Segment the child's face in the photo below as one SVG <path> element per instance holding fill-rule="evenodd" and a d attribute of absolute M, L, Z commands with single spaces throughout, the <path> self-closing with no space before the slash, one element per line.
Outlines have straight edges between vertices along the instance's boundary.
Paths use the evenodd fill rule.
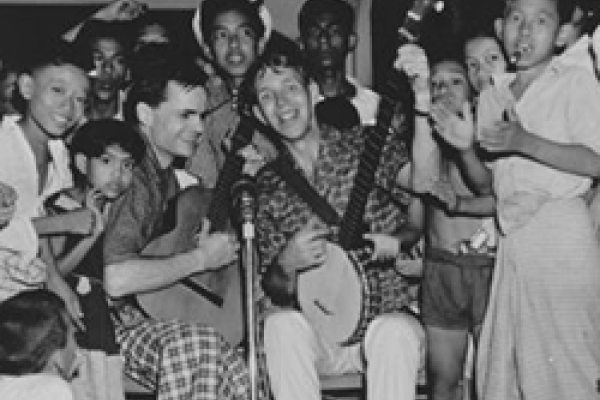
<path fill-rule="evenodd" d="M 92 55 L 95 72 L 95 76 L 92 82 L 92 92 L 95 98 L 104 101 L 118 100 L 118 93 L 127 77 L 128 69 L 126 58 L 124 54 L 123 47 L 115 38 L 100 38 L 92 44 Z"/>
<path fill-rule="evenodd" d="M 498 42 L 494 38 L 488 37 L 478 37 L 470 40 L 466 43 L 465 52 L 467 69 L 469 80 L 476 92 L 480 92 L 491 83 L 491 78 L 493 74 L 504 72 L 507 67 L 507 63 Z"/>
<path fill-rule="evenodd" d="M 470 100 L 470 90 L 465 69 L 459 63 L 452 61 L 443 61 L 433 66 L 431 77 L 431 88 L 432 102 L 435 103 L 442 101 L 454 112 L 461 112 L 464 103 Z"/>
<path fill-rule="evenodd" d="M 567 25 L 567 29 L 565 35 L 564 42 L 564 46 L 567 48 L 572 45 L 581 37 L 583 32 L 584 18 L 584 12 L 580 7 L 576 7 L 570 22 Z"/>
<path fill-rule="evenodd" d="M 85 169 L 81 172 L 86 174 L 90 186 L 94 189 L 99 190 L 103 198 L 110 201 L 119 197 L 131 184 L 133 176 L 133 170 L 135 163 L 131 154 L 125 151 L 119 145 L 112 145 L 107 147 L 104 153 L 98 157 L 90 157 L 85 160 Z"/>
<path fill-rule="evenodd" d="M 58 66 L 48 66 L 40 69 L 32 75 L 25 75 L 21 77 L 19 84 L 22 95 L 28 101 L 27 119 L 30 120 L 51 138 L 60 138 L 82 119 L 89 90 L 89 81 L 84 71 L 76 66 L 66 64 Z"/>
<path fill-rule="evenodd" d="M 256 59 L 258 55 L 258 47 L 259 39 L 256 33 L 247 17 L 241 13 L 236 11 L 227 11 L 217 16 L 214 22 L 209 39 L 210 47 L 216 64 L 232 77 L 237 78 L 242 78 Z"/>
<path fill-rule="evenodd" d="M 514 0 L 507 2 L 504 19 L 497 21 L 497 29 L 509 57 L 519 54 L 516 64 L 517 70 L 534 68 L 546 64 L 553 56 L 555 48 L 558 44 L 560 23 L 556 0 Z"/>

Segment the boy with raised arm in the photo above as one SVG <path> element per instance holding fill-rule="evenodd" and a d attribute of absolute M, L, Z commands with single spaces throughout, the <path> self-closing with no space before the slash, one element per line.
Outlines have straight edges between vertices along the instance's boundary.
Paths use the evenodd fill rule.
<path fill-rule="evenodd" d="M 496 20 L 496 28 L 507 53 L 515 62 L 516 72 L 502 76 L 480 96 L 477 123 L 478 145 L 495 156 L 489 170 L 473 151 L 474 129 L 450 130 L 441 132 L 445 139 L 460 150 L 472 183 L 492 183 L 497 200 L 497 217 L 502 233 L 489 306 L 482 332 L 478 365 L 478 388 L 480 399 L 590 399 L 597 396 L 598 372 L 600 368 L 600 314 L 597 305 L 600 300 L 600 251 L 592 227 L 589 209 L 583 198 L 593 178 L 600 175 L 600 102 L 600 89 L 594 76 L 587 68 L 567 65 L 553 56 L 556 47 L 564 45 L 567 38 L 567 25 L 573 15 L 574 3 L 569 0 L 511 0 L 506 2 L 503 18 Z"/>

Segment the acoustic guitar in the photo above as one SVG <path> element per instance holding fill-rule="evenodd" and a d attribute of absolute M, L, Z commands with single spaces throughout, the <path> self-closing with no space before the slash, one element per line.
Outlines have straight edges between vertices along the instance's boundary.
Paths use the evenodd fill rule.
<path fill-rule="evenodd" d="M 215 328 L 234 346 L 242 341 L 245 331 L 240 263 L 236 261 L 220 270 L 196 274 L 163 289 L 143 294 L 137 296 L 138 303 L 151 317 L 159 319 L 176 319 L 186 321 L 203 323 Z M 195 236 L 200 229 L 203 218 L 207 217 L 211 224 L 211 231 L 222 231 L 230 229 L 229 218 L 231 212 L 230 187 L 241 177 L 244 159 L 236 153 L 251 141 L 255 125 L 246 117 L 242 117 L 232 139 L 231 151 L 227 156 L 214 190 L 204 189 L 196 185 L 187 188 L 172 199 L 166 213 L 171 216 L 163 234 L 153 241 L 141 253 L 148 256 L 169 256 L 193 249 L 196 245 Z"/>
<path fill-rule="evenodd" d="M 363 337 L 370 322 L 380 311 L 382 304 L 379 284 L 376 279 L 370 279 L 365 269 L 375 267 L 371 259 L 372 249 L 362 239 L 364 228 L 364 215 L 368 198 L 375 185 L 375 175 L 397 105 L 402 105 L 410 115 L 407 93 L 413 93 L 406 77 L 394 71 L 386 83 L 386 96 L 382 96 L 379 105 L 376 124 L 367 136 L 347 208 L 339 226 L 339 232 L 336 243 L 327 243 L 327 258 L 322 266 L 305 271 L 298 275 L 298 300 L 303 313 L 315 329 L 330 342 L 342 345 L 349 345 L 359 342 Z M 418 41 L 422 20 L 442 2 L 430 0 L 415 0 L 399 30 L 399 45 Z"/>

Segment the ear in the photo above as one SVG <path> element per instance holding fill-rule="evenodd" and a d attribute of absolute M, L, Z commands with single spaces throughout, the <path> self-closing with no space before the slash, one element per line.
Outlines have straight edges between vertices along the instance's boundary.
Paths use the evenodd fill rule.
<path fill-rule="evenodd" d="M 264 115 L 262 111 L 259 106 L 255 104 L 255 105 L 252 106 L 252 110 L 255 117 L 264 124 L 268 124 Z"/>
<path fill-rule="evenodd" d="M 136 114 L 137 118 L 140 122 L 142 124 L 146 126 L 151 126 L 153 122 L 154 112 L 152 108 L 147 104 L 142 102 L 136 105 Z"/>
<path fill-rule="evenodd" d="M 32 76 L 28 74 L 21 74 L 18 79 L 18 87 L 20 92 L 23 97 L 27 100 L 31 99 L 34 91 L 35 84 L 34 80 Z"/>
<path fill-rule="evenodd" d="M 261 38 L 260 38 L 257 44 L 258 53 L 257 53 L 258 55 L 262 54 L 265 48 L 268 41 L 268 38 L 263 37 Z"/>
<path fill-rule="evenodd" d="M 80 153 L 79 153 L 75 155 L 74 160 L 76 169 L 82 174 L 85 175 L 87 172 L 87 158 L 84 154 Z"/>
<path fill-rule="evenodd" d="M 213 61 L 213 55 L 210 48 L 207 44 L 203 42 L 201 45 L 202 51 L 207 59 Z"/>
<path fill-rule="evenodd" d="M 300 36 L 295 39 L 295 43 L 297 44 L 301 51 L 305 51 L 305 48 L 304 43 L 301 36 Z"/>
<path fill-rule="evenodd" d="M 559 27 L 559 30 L 556 37 L 555 42 L 555 46 L 559 48 L 565 47 L 567 44 L 568 38 L 572 36 L 570 35 L 572 34 L 575 27 L 570 23 L 565 23 Z"/>
<path fill-rule="evenodd" d="M 503 34 L 503 20 L 500 18 L 499 18 L 494 21 L 494 27 L 496 34 L 498 38 L 502 38 Z"/>
<path fill-rule="evenodd" d="M 355 50 L 358 40 L 358 38 L 356 34 L 354 33 L 350 33 L 348 39 L 348 48 L 349 52 L 351 52 Z"/>
<path fill-rule="evenodd" d="M 310 81 L 307 88 L 311 102 L 311 105 L 314 107 L 322 98 L 319 88 L 318 84 L 313 80 L 310 80 Z"/>

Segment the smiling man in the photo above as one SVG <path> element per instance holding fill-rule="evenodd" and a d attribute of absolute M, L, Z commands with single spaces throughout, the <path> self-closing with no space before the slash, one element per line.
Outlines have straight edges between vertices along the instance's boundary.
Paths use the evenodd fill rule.
<path fill-rule="evenodd" d="M 105 289 L 111 297 L 120 299 L 117 309 L 117 341 L 125 358 L 125 372 L 134 379 L 156 391 L 158 400 L 187 399 L 219 400 L 224 399 L 246 400 L 249 392 L 249 379 L 243 361 L 215 329 L 201 324 L 149 318 L 132 300 L 132 295 L 143 294 L 149 295 L 167 287 L 190 275 L 220 268 L 235 259 L 238 246 L 231 236 L 223 233 L 208 234 L 208 225 L 197 238 L 197 246 L 170 256 L 149 256 L 143 251 L 161 233 L 167 204 L 179 192 L 172 164 L 176 156 L 187 157 L 192 154 L 203 129 L 201 114 L 206 109 L 206 93 L 203 87 L 206 77 L 191 60 L 179 60 L 168 56 L 158 67 L 143 74 L 130 89 L 125 107 L 126 120 L 135 124 L 147 142 L 147 153 L 140 165 L 135 168 L 131 189 L 113 205 L 105 231 L 104 256 L 106 264 L 104 278 Z"/>

